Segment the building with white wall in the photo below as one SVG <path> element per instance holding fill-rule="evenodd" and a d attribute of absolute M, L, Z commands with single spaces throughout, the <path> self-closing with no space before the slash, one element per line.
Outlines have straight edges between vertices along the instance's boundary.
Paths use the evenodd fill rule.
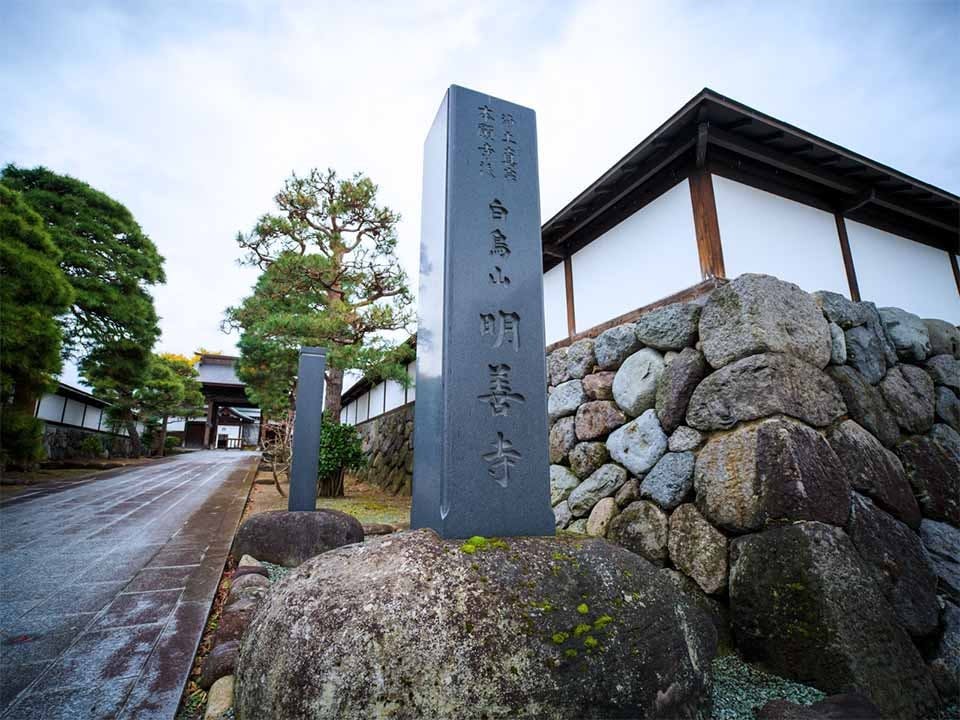
<path fill-rule="evenodd" d="M 829 290 L 884 306 L 896 306 L 921 316 L 960 323 L 960 197 L 738 103 L 705 88 L 542 226 L 546 346 L 553 347 L 598 334 L 605 328 L 631 320 L 652 306 L 696 297 L 720 281 L 748 272 L 769 274 L 797 284 L 806 291 Z M 346 389 L 341 421 L 359 424 L 412 401 L 411 390 L 374 387 L 362 380 Z"/>

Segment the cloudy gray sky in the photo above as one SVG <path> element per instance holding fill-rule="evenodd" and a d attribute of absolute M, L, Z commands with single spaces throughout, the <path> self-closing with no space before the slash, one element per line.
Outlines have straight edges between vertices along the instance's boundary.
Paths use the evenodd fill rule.
<path fill-rule="evenodd" d="M 446 87 L 457 82 L 537 109 L 543 217 L 548 218 L 704 86 L 955 193 L 960 193 L 960 105 L 955 78 L 960 77 L 960 1 L 704 2 L 604 2 L 587 0 L 450 2 L 415 0 L 393 2 L 146 1 L 0 0 L 0 164 L 43 165 L 85 180 L 128 206 L 165 256 L 168 282 L 155 293 L 163 330 L 161 350 L 188 353 L 200 346 L 231 352 L 236 338 L 219 333 L 223 309 L 246 295 L 256 275 L 236 264 L 235 234 L 250 227 L 291 171 L 330 166 L 345 174 L 362 169 L 380 185 L 383 201 L 402 213 L 399 256 L 412 278 L 417 266 L 422 142 Z"/>

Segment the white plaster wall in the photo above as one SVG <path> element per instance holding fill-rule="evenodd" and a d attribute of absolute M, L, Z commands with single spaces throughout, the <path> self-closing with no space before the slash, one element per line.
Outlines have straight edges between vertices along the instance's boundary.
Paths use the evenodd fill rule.
<path fill-rule="evenodd" d="M 349 405 L 341 408 L 340 417 L 340 424 L 344 424 L 348 423 L 348 417 Z"/>
<path fill-rule="evenodd" d="M 358 398 L 356 402 L 357 404 L 357 409 L 356 422 L 359 423 L 369 419 L 369 391 Z"/>
<path fill-rule="evenodd" d="M 416 378 L 417 374 L 416 365 L 416 361 L 410 362 L 407 368 L 410 379 L 410 384 L 407 390 L 407 402 L 411 402 L 415 400 L 416 392 Z"/>
<path fill-rule="evenodd" d="M 88 405 L 86 411 L 83 423 L 83 427 L 95 430 L 99 429 L 99 424 L 102 412 L 101 408 L 94 407 Z M 180 430 L 183 430 L 183 421 L 180 421 Z M 172 429 L 168 426 L 168 432 Z"/>
<path fill-rule="evenodd" d="M 545 337 L 547 345 L 567 337 L 566 308 L 566 295 L 564 269 L 562 262 L 543 274 Z"/>
<path fill-rule="evenodd" d="M 849 288 L 846 277 L 835 219 L 832 214 L 714 175 L 713 180 L 726 276 L 732 279 L 744 273 L 765 273 L 796 284 L 806 291 L 829 290 L 849 297 Z"/>
<path fill-rule="evenodd" d="M 70 425 L 80 426 L 82 425 L 83 415 L 85 404 L 71 399 L 67 399 L 66 409 L 63 422 Z"/>
<path fill-rule="evenodd" d="M 663 298 L 697 283 L 701 277 L 688 181 L 683 181 L 572 256 L 572 267 L 576 326 L 578 331 L 583 331 L 624 313 Z"/>
<path fill-rule="evenodd" d="M 404 387 L 399 383 L 393 380 L 389 380 L 386 384 L 386 406 L 387 412 L 401 406 L 405 403 L 405 396 Z"/>
<path fill-rule="evenodd" d="M 370 391 L 370 402 L 369 417 L 372 418 L 377 416 L 383 414 L 384 410 L 385 390 L 385 384 L 382 382 L 375 385 Z"/>
<path fill-rule="evenodd" d="M 65 398 L 49 393 L 45 393 L 41 398 L 37 415 L 38 419 L 60 422 L 62 415 L 64 406 Z"/>
<path fill-rule="evenodd" d="M 899 307 L 925 318 L 937 318 L 960 324 L 960 299 L 947 252 L 847 219 L 846 226 L 861 297 L 875 303 L 878 307 L 891 306 Z"/>

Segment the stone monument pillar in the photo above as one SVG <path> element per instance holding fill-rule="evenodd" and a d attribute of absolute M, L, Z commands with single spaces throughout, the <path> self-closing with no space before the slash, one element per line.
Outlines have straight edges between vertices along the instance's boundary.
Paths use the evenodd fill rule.
<path fill-rule="evenodd" d="M 316 509 L 317 479 L 323 405 L 325 360 L 325 349 L 318 347 L 301 347 L 299 362 L 291 465 L 288 510 L 293 511 L 312 511 Z"/>
<path fill-rule="evenodd" d="M 450 86 L 425 143 L 417 364 L 412 527 L 432 527 L 445 537 L 543 535 L 555 534 L 549 495 L 541 240 L 535 116 L 533 110 L 457 86 Z"/>

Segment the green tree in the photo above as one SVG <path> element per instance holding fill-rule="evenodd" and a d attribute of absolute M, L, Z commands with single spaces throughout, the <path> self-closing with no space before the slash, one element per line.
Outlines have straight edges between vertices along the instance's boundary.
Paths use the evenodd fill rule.
<path fill-rule="evenodd" d="M 339 417 L 344 369 L 357 369 L 370 376 L 395 379 L 406 384 L 405 366 L 410 350 L 386 337 L 392 331 L 409 329 L 413 319 L 412 300 L 406 277 L 395 253 L 399 215 L 377 202 L 377 186 L 360 173 L 347 180 L 338 179 L 334 170 L 313 170 L 304 178 L 293 174 L 274 199 L 279 212 L 262 216 L 249 234 L 238 234 L 237 242 L 246 254 L 242 261 L 264 271 L 252 294 L 238 306 L 227 309 L 225 327 L 241 330 L 239 376 L 250 385 L 252 398 L 273 415 L 288 406 L 296 372 L 297 352 L 302 344 L 327 347 L 327 368 L 325 410 L 333 417 Z"/>
<path fill-rule="evenodd" d="M 204 412 L 205 401 L 198 378 L 199 374 L 191 361 L 184 356 L 165 353 L 153 355 L 150 360 L 147 373 L 142 386 L 136 393 L 141 417 L 155 417 L 159 420 L 160 428 L 159 443 L 161 456 L 166 452 L 167 426 L 170 417 L 194 417 Z"/>
<path fill-rule="evenodd" d="M 42 217 L 54 243 L 62 253 L 60 265 L 74 289 L 74 300 L 69 313 L 63 318 L 65 353 L 82 356 L 91 350 L 115 342 L 132 341 L 152 348 L 159 334 L 158 320 L 149 288 L 164 281 L 163 260 L 156 247 L 125 206 L 80 180 L 53 172 L 43 167 L 24 169 L 8 164 L 0 175 L 0 182 L 22 193 L 25 200 Z"/>
<path fill-rule="evenodd" d="M 61 366 L 60 354 L 62 335 L 56 317 L 67 310 L 73 298 L 71 287 L 59 266 L 60 254 L 44 228 L 41 217 L 31 210 L 19 193 L 0 185 L 0 406 L 2 410 L 0 438 L 0 466 L 8 462 L 28 466 L 42 459 L 42 424 L 33 417 L 33 405 L 37 396 L 50 385 Z"/>
<path fill-rule="evenodd" d="M 64 342 L 62 355 L 79 358 L 81 373 L 97 394 L 114 403 L 111 415 L 116 423 L 128 429 L 135 454 L 140 455 L 140 437 L 135 431 L 137 401 L 133 393 L 142 383 L 152 348 L 160 333 L 150 287 L 165 281 L 162 256 L 125 206 L 80 180 L 53 172 L 45 168 L 24 169 L 8 164 L 0 175 L 0 183 L 20 192 L 28 204 L 42 217 L 46 228 L 61 254 L 60 266 L 73 288 L 73 303 L 61 319 Z"/>

